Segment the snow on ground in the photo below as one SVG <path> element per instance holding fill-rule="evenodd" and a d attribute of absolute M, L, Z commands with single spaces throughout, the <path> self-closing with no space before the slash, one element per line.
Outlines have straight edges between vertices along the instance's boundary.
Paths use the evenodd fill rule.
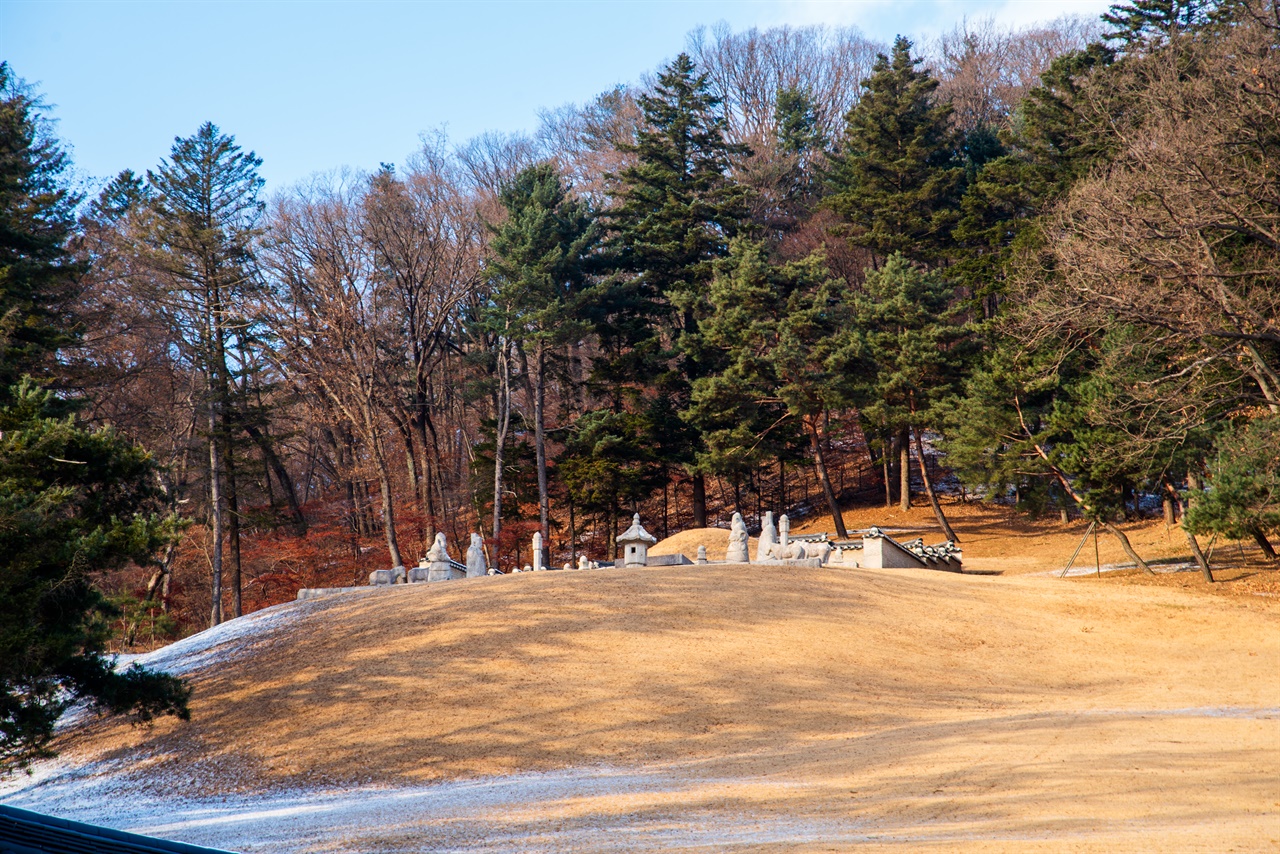
<path fill-rule="evenodd" d="M 290 602 L 264 609 L 223 623 L 146 654 L 117 658 L 117 664 L 135 664 L 154 670 L 162 671 L 175 676 L 185 676 L 229 655 L 244 651 L 273 631 L 296 619 L 306 611 L 304 603 Z"/>
<path fill-rule="evenodd" d="M 308 612 L 308 603 L 288 602 L 235 618 L 148 653 L 136 654 L 116 654 L 110 657 L 118 671 L 135 664 L 184 678 L 205 666 L 251 648 L 269 633 Z M 62 715 L 56 726 L 56 731 L 61 732 L 78 725 L 93 715 L 90 703 L 83 701 L 75 704 Z M 0 780 L 0 795 L 4 790 L 4 783 Z"/>
<path fill-rule="evenodd" d="M 416 787 L 364 786 L 348 790 L 297 789 L 275 794 L 186 797 L 181 780 L 142 791 L 137 782 L 147 771 L 124 759 L 70 766 L 58 760 L 37 764 L 32 776 L 21 776 L 0 786 L 0 797 L 9 805 L 94 824 L 247 854 L 320 854 L 324 852 L 376 851 L 391 854 L 425 851 L 476 854 L 513 854 L 517 852 L 715 850 L 738 846 L 795 846 L 817 842 L 845 848 L 861 843 L 959 842 L 973 835 L 961 829 L 896 821 L 882 814 L 878 819 L 761 810 L 760 805 L 813 791 L 816 796 L 825 784 L 775 776 L 730 778 L 703 773 L 697 761 L 627 767 L 595 766 L 444 782 Z M 1095 709 L 1073 714 L 1136 719 L 1199 717 L 1280 720 L 1280 708 L 1208 707 L 1187 708 Z M 1031 838 L 1015 831 L 1008 836 L 982 837 L 1016 843 Z"/>
<path fill-rule="evenodd" d="M 193 799 L 136 794 L 106 770 L 62 768 L 28 779 L 28 786 L 4 797 L 8 805 L 138 833 L 252 854 L 362 851 L 553 852 L 610 848 L 660 851 L 674 846 L 715 848 L 731 844 L 802 843 L 820 839 L 851 842 L 869 837 L 855 822 L 755 815 L 748 811 L 729 816 L 701 805 L 733 798 L 736 791 L 755 788 L 761 781 L 698 778 L 685 768 L 628 769 L 597 767 L 448 782 L 413 788 L 366 787 L 348 791 L 297 791 L 282 795 Z M 803 786 L 770 779 L 768 786 Z"/>
<path fill-rule="evenodd" d="M 1028 574 L 1033 577 L 1076 577 L 1136 569 L 1138 564 L 1132 563 L 1108 564 L 1084 566 L 1077 563 L 1064 573 L 1062 569 L 1047 570 Z M 1191 562 L 1161 563 L 1155 562 L 1149 562 L 1152 572 L 1160 573 L 1200 572 L 1198 565 Z"/>

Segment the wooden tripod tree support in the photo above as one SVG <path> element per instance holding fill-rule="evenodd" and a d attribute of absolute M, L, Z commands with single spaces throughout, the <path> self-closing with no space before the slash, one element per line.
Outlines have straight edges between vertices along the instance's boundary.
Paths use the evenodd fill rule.
<path fill-rule="evenodd" d="M 1100 577 L 1100 555 L 1097 534 L 1097 524 L 1096 520 L 1091 520 L 1080 542 L 1058 578 L 1063 578 L 1074 564 L 1080 552 L 1083 548 L 1091 534 L 1093 535 L 1095 548 L 1095 564 L 1098 577 Z"/>

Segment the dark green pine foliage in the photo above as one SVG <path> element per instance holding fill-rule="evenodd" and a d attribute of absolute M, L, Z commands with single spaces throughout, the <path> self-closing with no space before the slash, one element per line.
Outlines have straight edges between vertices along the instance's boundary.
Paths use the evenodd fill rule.
<path fill-rule="evenodd" d="M 716 368 L 700 339 L 698 320 L 708 312 L 707 294 L 716 260 L 727 255 L 729 240 L 742 228 L 746 210 L 746 191 L 729 177 L 731 157 L 745 152 L 725 140 L 725 121 L 705 75 L 697 73 L 692 60 L 683 53 L 664 70 L 652 92 L 638 99 L 645 119 L 634 144 L 622 147 L 635 161 L 614 177 L 614 205 L 604 216 L 612 233 L 607 246 L 612 274 L 604 278 L 593 299 L 594 326 L 604 351 L 594 365 L 594 380 L 613 389 L 613 410 L 619 411 L 623 402 L 616 390 L 625 384 L 669 397 L 678 410 L 686 406 L 692 381 Z M 677 463 L 693 464 L 697 439 L 690 431 L 663 431 L 672 435 L 655 436 L 653 440 L 672 448 Z M 706 524 L 701 474 L 694 470 L 694 515 L 697 526 Z"/>
<path fill-rule="evenodd" d="M 863 290 L 852 298 L 852 334 L 844 362 L 855 383 L 854 402 L 866 423 L 867 435 L 883 430 L 883 435 L 903 434 L 911 436 L 921 451 L 920 431 L 943 427 L 950 397 L 955 393 L 972 355 L 967 325 L 960 319 L 954 286 L 936 272 L 926 272 L 895 252 L 881 269 L 869 273 Z M 952 541 L 957 540 L 927 479 L 930 502 L 941 528 Z"/>
<path fill-rule="evenodd" d="M 658 395 L 649 403 L 617 410 L 600 409 L 587 412 L 574 423 L 568 433 L 565 455 L 557 464 L 557 475 L 563 480 L 576 511 L 587 514 L 599 514 L 605 519 L 611 555 L 617 531 L 611 523 L 618 519 L 624 507 L 632 509 L 668 481 L 670 475 L 668 463 L 686 449 L 665 447 L 655 425 L 663 421 L 679 423 L 678 415 L 670 406 L 670 401 Z"/>
<path fill-rule="evenodd" d="M 1024 99 L 1002 144 L 1007 152 L 986 162 L 971 174 L 960 207 L 960 218 L 953 232 L 956 244 L 951 253 L 952 277 L 991 318 L 1004 292 L 1013 259 L 1018 253 L 1036 248 L 1042 239 L 1038 217 L 1063 196 L 1074 182 L 1111 157 L 1117 144 L 1081 111 L 1087 94 L 1096 98 L 1097 80 L 1114 63 L 1115 53 L 1101 44 L 1054 59 L 1038 86 Z"/>
<path fill-rule="evenodd" d="M 725 142 L 725 121 L 719 110 L 719 99 L 710 93 L 706 74 L 697 74 L 693 61 L 683 53 L 661 75 L 653 92 L 638 99 L 646 121 L 634 144 L 621 147 L 636 160 L 616 176 L 615 204 L 605 217 L 614 234 L 609 243 L 613 266 L 624 275 L 618 286 L 635 296 L 622 304 L 643 305 L 657 333 L 679 353 L 681 372 L 691 379 L 699 374 L 700 357 L 696 339 L 698 317 L 705 313 L 707 286 L 712 277 L 714 261 L 727 254 L 729 240 L 740 230 L 745 212 L 745 192 L 729 178 L 730 157 L 742 150 Z"/>
<path fill-rule="evenodd" d="M 710 291 L 711 313 L 701 323 L 705 343 L 719 354 L 723 370 L 695 380 L 692 403 L 685 415 L 705 435 L 706 447 L 698 459 L 701 467 L 736 481 L 767 458 L 796 457 L 797 445 L 806 445 L 814 463 L 840 539 L 847 536 L 838 502 L 826 468 L 827 413 L 847 407 L 851 377 L 836 357 L 850 325 L 846 282 L 830 275 L 821 254 L 780 266 L 772 261 L 761 243 L 741 239 L 734 242 L 730 256 L 719 264 Z"/>
<path fill-rule="evenodd" d="M 13 73 L 8 64 L 0 61 L 0 403 L 24 374 L 49 378 L 53 369 L 52 355 L 59 348 L 75 342 L 71 312 L 81 268 L 69 254 L 66 246 L 75 226 L 74 210 L 80 198 L 68 189 L 64 174 L 69 166 L 68 158 L 51 132 L 40 101 Z"/>
<path fill-rule="evenodd" d="M 118 568 L 130 561 L 146 565 L 174 532 L 174 521 L 157 516 L 164 503 L 156 485 L 155 464 L 147 454 L 107 428 L 90 432 L 56 413 L 59 407 L 52 394 L 25 380 L 13 390 L 7 405 L 0 406 L 0 615 L 0 771 L 11 770 L 48 754 L 55 721 L 70 703 L 82 698 L 111 713 L 133 712 L 144 721 L 160 714 L 175 714 L 186 720 L 188 689 L 176 678 L 135 667 L 118 673 L 102 655 L 112 609 L 89 581 L 90 573 Z"/>
<path fill-rule="evenodd" d="M 922 60 L 911 57 L 911 41 L 898 36 L 890 56 L 878 55 L 871 77 L 863 81 L 864 95 L 847 116 L 845 136 L 828 172 L 831 194 L 827 203 L 845 222 L 851 244 L 869 249 L 884 257 L 898 251 L 914 261 L 935 262 L 949 246 L 965 173 L 957 158 L 958 141 L 950 127 L 950 106 L 933 99 L 939 81 L 917 67 Z"/>
<path fill-rule="evenodd" d="M 1209 463 L 1210 489 L 1201 497 L 1192 501 L 1186 519 L 1188 529 L 1196 533 L 1215 534 L 1234 539 L 1254 538 L 1268 558 L 1275 559 L 1277 554 L 1267 535 L 1280 535 L 1280 415 L 1270 414 L 1244 422 L 1221 437 Z"/>
<path fill-rule="evenodd" d="M 1126 4 L 1114 4 L 1101 17 L 1103 22 L 1110 27 L 1103 38 L 1110 42 L 1120 42 L 1125 53 L 1162 44 L 1175 34 L 1196 29 L 1210 20 L 1214 5 L 1200 0 L 1136 0 Z"/>
<path fill-rule="evenodd" d="M 485 321 L 490 328 L 508 337 L 524 356 L 526 386 L 532 400 L 540 524 L 545 544 L 549 548 L 549 492 L 546 441 L 546 391 L 552 375 L 557 371 L 563 345 L 582 337 L 588 329 L 578 320 L 577 302 L 581 299 L 589 258 L 600 233 L 585 202 L 570 197 L 553 165 L 544 163 L 524 169 L 499 195 L 507 214 L 506 222 L 494 230 L 489 268 L 494 288 Z"/>
<path fill-rule="evenodd" d="M 805 90 L 792 87 L 778 91 L 775 107 L 776 142 L 784 160 L 785 172 L 782 177 L 783 201 L 793 219 L 798 220 L 806 214 L 819 195 L 820 183 L 817 173 L 818 163 L 826 148 L 826 142 L 820 128 L 811 95 Z"/>

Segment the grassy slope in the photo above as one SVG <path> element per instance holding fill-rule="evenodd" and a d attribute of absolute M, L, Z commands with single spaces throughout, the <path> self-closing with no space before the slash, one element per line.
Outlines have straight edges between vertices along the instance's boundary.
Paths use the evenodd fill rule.
<path fill-rule="evenodd" d="M 1080 584 L 1047 579 L 960 577 L 951 574 L 715 566 L 494 577 L 348 595 L 304 604 L 195 674 L 194 721 L 138 729 L 103 721 L 59 745 L 71 756 L 127 758 L 157 791 L 194 779 L 188 793 L 322 785 L 395 784 L 593 764 L 685 767 L 724 778 L 805 781 L 803 790 L 764 784 L 752 809 L 933 827 L 939 822 L 977 835 L 1012 828 L 1059 836 L 1124 822 L 1149 840 L 1191 845 L 1201 831 L 1245 840 L 1265 831 L 1279 794 L 1274 777 L 1280 743 L 1274 709 L 1280 702 L 1280 621 L 1271 602 L 1196 597 L 1180 591 Z"/>

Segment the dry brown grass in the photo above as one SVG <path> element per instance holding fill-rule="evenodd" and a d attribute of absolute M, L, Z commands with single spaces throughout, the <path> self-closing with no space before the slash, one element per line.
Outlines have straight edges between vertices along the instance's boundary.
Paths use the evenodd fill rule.
<path fill-rule="evenodd" d="M 726 820 L 747 812 L 877 829 L 917 850 L 1257 850 L 1276 843 L 1280 755 L 1280 621 L 1275 600 L 1257 596 L 1224 599 L 1181 590 L 1042 578 L 970 577 L 924 571 L 819 570 L 723 566 L 526 574 L 365 592 L 299 604 L 296 621 L 196 675 L 192 723 L 164 720 L 148 730 L 100 722 L 58 745 L 71 757 L 127 759 L 160 789 L 193 778 L 205 792 L 322 785 L 397 784 L 578 766 L 658 767 L 693 780 L 737 780 L 732 797 L 708 782 L 675 802 L 585 794 L 580 809 L 671 821 L 691 811 Z M 998 560 L 983 553 L 986 510 L 956 515 L 973 560 Z M 1032 526 L 1011 535 L 1051 552 L 1061 535 Z M 818 836 L 805 850 L 837 850 Z M 751 850 L 797 850 L 792 844 Z"/>

